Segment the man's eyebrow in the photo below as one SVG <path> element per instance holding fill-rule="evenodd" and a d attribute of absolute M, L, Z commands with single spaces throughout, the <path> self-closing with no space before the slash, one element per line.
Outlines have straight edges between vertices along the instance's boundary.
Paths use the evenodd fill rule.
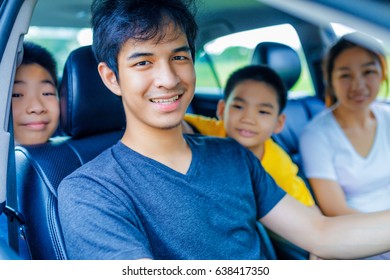
<path fill-rule="evenodd" d="M 149 57 L 154 55 L 153 53 L 149 52 L 135 52 L 127 57 L 127 60 L 135 59 L 141 57 Z M 172 50 L 172 53 L 185 52 L 190 52 L 190 47 L 188 46 L 181 46 L 183 47 L 179 47 Z"/>
<path fill-rule="evenodd" d="M 127 60 L 135 59 L 140 57 L 151 56 L 154 54 L 152 53 L 145 53 L 138 52 L 134 53 L 127 57 Z"/>
<path fill-rule="evenodd" d="M 179 47 L 173 50 L 173 53 L 182 52 L 190 52 L 190 47 L 186 45 L 186 46 Z"/>

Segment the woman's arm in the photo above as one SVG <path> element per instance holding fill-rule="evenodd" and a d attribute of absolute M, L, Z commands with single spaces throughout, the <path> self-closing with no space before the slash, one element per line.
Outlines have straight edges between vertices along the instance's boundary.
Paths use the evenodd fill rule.
<path fill-rule="evenodd" d="M 336 216 L 359 213 L 360 212 L 348 206 L 344 192 L 341 187 L 336 181 L 324 179 L 317 179 L 313 178 L 309 180 L 316 198 L 318 204 L 320 208 L 324 215 L 329 216 Z"/>

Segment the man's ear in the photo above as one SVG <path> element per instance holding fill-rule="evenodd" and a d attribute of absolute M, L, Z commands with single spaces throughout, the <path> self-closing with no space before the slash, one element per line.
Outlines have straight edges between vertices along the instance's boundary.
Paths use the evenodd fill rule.
<path fill-rule="evenodd" d="M 224 118 L 224 112 L 226 104 L 224 100 L 222 99 L 220 100 L 219 101 L 217 105 L 217 109 L 216 114 L 219 120 L 223 120 Z"/>
<path fill-rule="evenodd" d="M 283 129 L 285 124 L 286 116 L 286 115 L 282 113 L 278 116 L 277 123 L 275 127 L 274 132 L 275 134 L 280 133 Z"/>
<path fill-rule="evenodd" d="M 122 95 L 120 87 L 115 74 L 108 66 L 106 63 L 102 62 L 101 61 L 98 65 L 98 71 L 101 78 L 103 82 L 107 87 L 109 89 L 115 94 L 119 96 L 121 96 Z"/>

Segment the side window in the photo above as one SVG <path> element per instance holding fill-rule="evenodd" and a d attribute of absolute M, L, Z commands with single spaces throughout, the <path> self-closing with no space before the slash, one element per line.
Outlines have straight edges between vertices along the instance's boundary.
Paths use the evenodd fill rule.
<path fill-rule="evenodd" d="M 197 77 L 196 84 L 196 92 L 212 93 L 219 94 L 221 93 L 221 86 L 219 83 L 219 79 L 214 67 L 214 63 L 211 61 L 212 57 L 207 53 L 202 51 L 196 55 L 195 68 Z"/>
<path fill-rule="evenodd" d="M 89 28 L 79 29 L 81 28 L 48 27 L 44 27 L 30 26 L 28 33 L 25 37 L 25 40 L 34 42 L 48 49 L 54 56 L 57 62 L 58 70 L 58 77 L 62 77 L 63 68 L 66 60 L 70 52 L 75 49 L 81 46 L 88 45 L 92 44 L 92 30 Z"/>
<path fill-rule="evenodd" d="M 314 95 L 314 90 L 311 78 L 298 36 L 294 28 L 288 24 L 284 24 L 270 27 L 261 28 L 249 31 L 236 33 L 228 36 L 221 37 L 206 44 L 196 60 L 195 66 L 197 74 L 197 92 L 210 93 L 220 93 L 225 84 L 228 77 L 233 71 L 250 63 L 254 49 L 258 43 L 265 41 L 283 43 L 295 49 L 299 55 L 301 60 L 302 70 L 300 78 L 291 90 L 289 97 L 294 97 L 310 95 Z"/>

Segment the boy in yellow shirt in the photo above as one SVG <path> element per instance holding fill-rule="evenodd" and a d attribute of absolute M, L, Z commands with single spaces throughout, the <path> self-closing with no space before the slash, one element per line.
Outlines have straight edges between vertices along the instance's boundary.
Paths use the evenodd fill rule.
<path fill-rule="evenodd" d="M 282 112 L 287 102 L 287 92 L 278 74 L 268 66 L 247 66 L 236 71 L 228 78 L 224 93 L 224 98 L 219 101 L 217 108 L 217 115 L 219 119 L 190 114 L 185 115 L 183 126 L 184 133 L 194 133 L 194 128 L 201 134 L 220 137 L 231 137 L 252 151 L 261 161 L 264 168 L 273 178 L 279 186 L 292 196 L 305 205 L 311 207 L 315 204 L 313 198 L 302 179 L 297 175 L 298 169 L 289 156 L 282 148 L 271 139 L 272 133 L 279 133 L 283 128 L 285 121 L 285 116 Z"/>

